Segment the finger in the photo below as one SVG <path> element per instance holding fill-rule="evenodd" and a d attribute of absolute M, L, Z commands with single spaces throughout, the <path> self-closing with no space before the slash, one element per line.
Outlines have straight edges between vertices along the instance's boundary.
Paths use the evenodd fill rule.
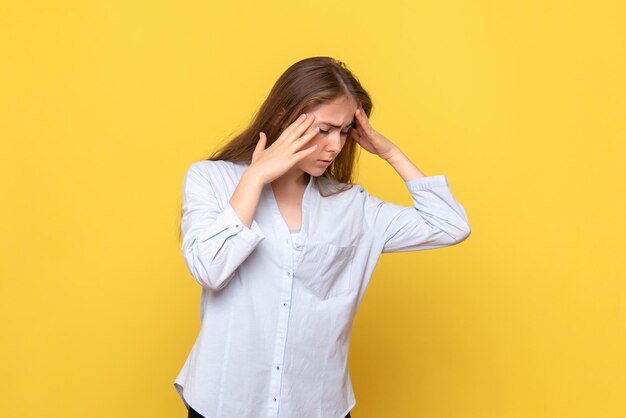
<path fill-rule="evenodd" d="M 263 150 L 265 149 L 266 141 L 266 137 L 264 133 L 260 132 L 258 141 L 253 152 L 253 159 Z"/>
<path fill-rule="evenodd" d="M 295 159 L 294 163 L 304 158 L 315 151 L 317 149 L 318 145 L 319 144 L 317 144 L 312 145 L 312 146 L 300 151 L 293 154 Z"/>
<path fill-rule="evenodd" d="M 264 132 L 260 132 L 260 137 L 255 149 L 258 150 L 264 150 L 267 140 L 267 138 Z"/>
<path fill-rule="evenodd" d="M 303 113 L 283 131 L 280 137 L 286 137 L 290 135 L 296 129 L 309 119 L 310 115 Z"/>
<path fill-rule="evenodd" d="M 311 131 L 306 133 L 295 140 L 294 143 L 296 146 L 300 146 L 307 142 L 316 136 L 319 132 L 319 126 L 314 126 Z"/>
<path fill-rule="evenodd" d="M 370 124 L 364 113 L 365 112 L 359 112 L 361 116 L 358 120 L 359 122 L 357 129 L 362 136 L 368 136 L 373 134 L 373 129 Z"/>
<path fill-rule="evenodd" d="M 313 128 L 311 132 L 308 132 L 304 135 L 297 139 L 293 142 L 291 143 L 292 147 L 291 147 L 293 152 L 295 153 L 300 150 L 308 143 L 314 138 L 316 137 L 319 131 L 319 126 L 318 128 L 317 126 Z"/>
<path fill-rule="evenodd" d="M 365 113 L 362 109 L 361 107 L 359 110 L 358 108 L 356 113 L 357 119 L 361 126 L 367 127 L 368 123 L 369 122 Z"/>
<path fill-rule="evenodd" d="M 363 136 L 366 136 L 366 130 L 363 126 L 359 125 L 356 129 L 352 129 L 350 130 L 353 134 L 358 136 L 359 138 Z"/>
<path fill-rule="evenodd" d="M 297 126 L 294 129 L 289 135 L 296 138 L 291 138 L 293 139 L 291 140 L 300 138 L 303 134 L 311 125 L 315 119 L 315 115 L 311 114 L 308 114 L 305 120 L 303 121 Z"/>
<path fill-rule="evenodd" d="M 362 113 L 361 115 L 359 111 L 359 114 L 357 114 L 357 123 L 356 130 L 363 129 L 366 127 L 366 123 L 363 119 Z"/>

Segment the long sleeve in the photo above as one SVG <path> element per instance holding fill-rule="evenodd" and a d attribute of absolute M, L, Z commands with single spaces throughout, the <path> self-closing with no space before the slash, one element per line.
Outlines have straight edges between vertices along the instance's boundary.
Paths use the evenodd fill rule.
<path fill-rule="evenodd" d="M 182 231 L 182 253 L 188 269 L 196 281 L 203 286 L 216 290 L 220 290 L 228 284 L 238 266 L 251 254 L 256 247 L 265 237 L 257 224 L 253 221 L 250 228 L 243 224 L 229 201 L 220 202 L 216 195 L 214 187 L 218 187 L 218 183 L 212 179 L 208 172 L 196 163 L 190 166 L 184 177 L 183 186 L 181 227 Z"/>
<path fill-rule="evenodd" d="M 439 175 L 419 178 L 404 182 L 411 194 L 413 202 L 413 207 L 407 207 L 387 202 L 368 194 L 366 195 L 365 210 L 366 219 L 373 231 L 384 242 L 382 253 L 412 251 L 439 248 L 456 244 L 466 239 L 470 234 L 471 230 L 465 209 L 456 200 L 452 194 L 445 175 Z"/>

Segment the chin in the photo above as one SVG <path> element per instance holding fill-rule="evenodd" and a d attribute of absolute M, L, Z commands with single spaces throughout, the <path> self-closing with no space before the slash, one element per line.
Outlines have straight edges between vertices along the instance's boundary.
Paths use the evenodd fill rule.
<path fill-rule="evenodd" d="M 319 166 L 314 162 L 310 163 L 312 164 L 308 164 L 302 167 L 301 168 L 302 171 L 314 177 L 318 177 L 322 175 L 326 172 L 330 166 L 330 165 L 325 167 Z"/>

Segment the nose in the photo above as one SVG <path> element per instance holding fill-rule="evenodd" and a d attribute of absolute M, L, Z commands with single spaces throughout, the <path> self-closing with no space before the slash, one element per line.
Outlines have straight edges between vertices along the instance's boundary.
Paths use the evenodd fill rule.
<path fill-rule="evenodd" d="M 326 151 L 331 152 L 335 154 L 339 153 L 343 145 L 343 139 L 341 135 L 338 131 L 334 131 L 332 134 L 327 136 L 327 141 L 325 147 Z"/>

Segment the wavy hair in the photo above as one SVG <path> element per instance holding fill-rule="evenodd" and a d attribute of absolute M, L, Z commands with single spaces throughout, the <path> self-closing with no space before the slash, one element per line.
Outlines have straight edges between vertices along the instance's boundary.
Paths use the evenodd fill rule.
<path fill-rule="evenodd" d="M 362 107 L 369 118 L 373 105 L 368 93 L 353 74 L 343 62 L 330 57 L 320 56 L 303 59 L 291 65 L 278 79 L 272 88 L 268 96 L 254 115 L 249 126 L 205 160 L 223 160 L 240 163 L 251 163 L 253 153 L 259 139 L 259 133 L 264 132 L 267 138 L 266 149 L 270 146 L 290 124 L 294 122 L 299 115 L 318 105 L 329 103 L 341 97 L 347 97 L 353 100 L 357 105 Z M 321 176 L 314 178 L 322 196 L 326 197 L 348 190 L 354 183 L 354 167 L 358 158 L 359 146 L 349 135 L 341 151 Z M 328 189 L 320 177 L 328 179 L 334 186 L 343 185 L 332 190 Z M 350 129 L 357 127 L 355 121 Z"/>

